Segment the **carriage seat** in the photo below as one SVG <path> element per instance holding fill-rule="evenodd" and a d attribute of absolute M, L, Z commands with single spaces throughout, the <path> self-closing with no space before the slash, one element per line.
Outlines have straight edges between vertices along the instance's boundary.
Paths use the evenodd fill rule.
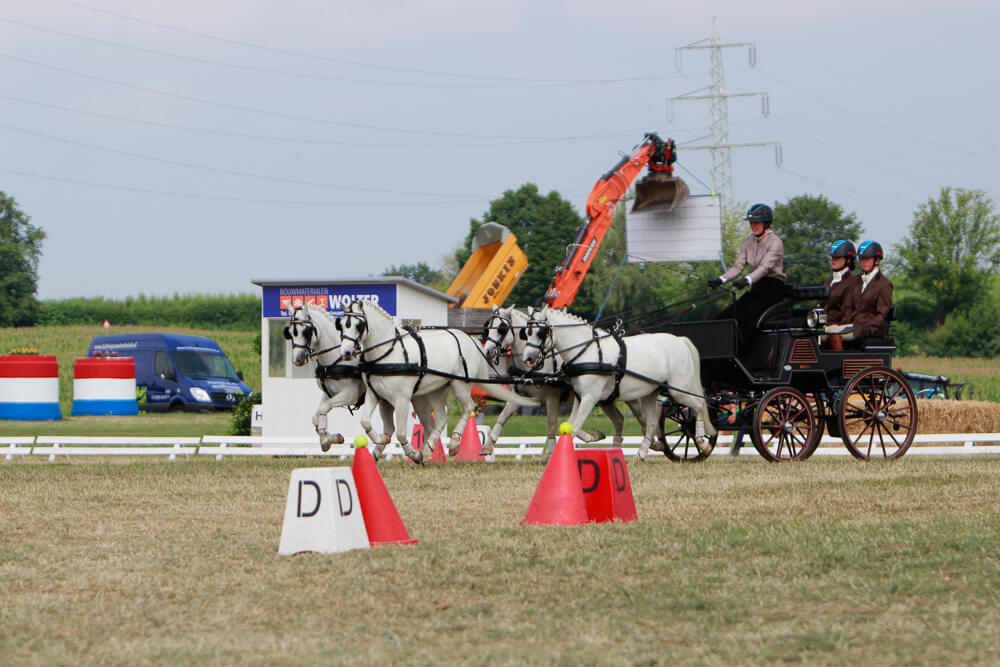
<path fill-rule="evenodd" d="M 815 303 L 830 297 L 830 287 L 825 285 L 815 286 L 797 286 L 786 283 L 784 293 L 784 300 L 771 306 L 760 317 L 756 325 L 756 331 L 767 330 L 796 329 L 806 328 L 806 316 L 812 308 L 795 307 L 796 303 L 807 302 Z"/>
<path fill-rule="evenodd" d="M 870 336 L 850 341 L 845 341 L 844 346 L 847 349 L 886 350 L 895 350 L 896 346 L 894 337 L 888 335 L 886 336 Z M 887 316 L 887 325 L 891 329 L 891 323 L 896 321 L 896 309 L 893 305 L 889 310 Z"/>

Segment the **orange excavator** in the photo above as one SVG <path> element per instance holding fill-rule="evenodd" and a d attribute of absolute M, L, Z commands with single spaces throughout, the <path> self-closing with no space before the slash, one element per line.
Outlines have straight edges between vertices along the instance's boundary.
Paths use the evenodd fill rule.
<path fill-rule="evenodd" d="M 604 237 L 612 224 L 616 208 L 642 170 L 648 166 L 648 174 L 635 185 L 636 193 L 632 210 L 671 210 L 689 197 L 689 188 L 683 180 L 673 175 L 673 165 L 676 161 L 676 145 L 672 139 L 664 140 L 654 133 L 647 133 L 641 143 L 600 178 L 589 195 L 586 206 L 587 221 L 580 229 L 563 262 L 557 269 L 553 279 L 541 302 L 555 308 L 562 308 L 571 305 Z"/>

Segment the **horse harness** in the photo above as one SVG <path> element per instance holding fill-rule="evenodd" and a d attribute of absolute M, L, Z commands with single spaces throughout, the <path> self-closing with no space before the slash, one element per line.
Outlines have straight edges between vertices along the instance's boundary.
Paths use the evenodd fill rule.
<path fill-rule="evenodd" d="M 339 358 L 331 364 L 321 364 L 317 361 L 315 371 L 315 377 L 320 387 L 328 399 L 335 395 L 327 386 L 325 380 L 337 381 L 345 379 L 362 380 L 361 369 L 356 365 L 341 364 L 341 359 Z M 302 336 L 308 341 L 312 341 L 316 330 L 311 320 L 305 320 L 299 319 L 293 314 L 283 332 L 286 339 L 290 340 L 293 349 L 299 348 L 307 350 L 307 358 L 314 359 L 341 346 L 335 345 L 315 352 L 309 343 L 297 343 L 291 334 L 290 327 L 295 324 L 303 326 Z M 362 391 L 356 404 L 347 408 L 351 413 L 361 405 L 365 397 L 365 386 L 362 382 Z"/>
<path fill-rule="evenodd" d="M 507 367 L 508 378 L 515 386 L 515 392 L 518 385 L 546 386 L 565 389 L 569 386 L 566 377 L 559 372 L 549 373 L 521 367 L 512 363 Z M 490 319 L 485 323 L 482 338 L 484 342 L 492 342 L 498 350 L 503 348 L 503 340 L 509 332 L 513 338 L 514 328 L 512 318 L 503 315 L 499 312 L 494 312 Z M 494 341 L 491 333 L 495 329 L 500 337 Z M 490 326 L 494 318 L 499 319 L 500 323 L 496 326 Z"/>
<path fill-rule="evenodd" d="M 404 332 L 416 341 L 419 351 L 419 363 L 411 363 L 409 350 L 402 341 L 404 333 L 397 330 L 393 339 L 384 341 L 361 353 L 361 362 L 358 367 L 360 372 L 370 375 L 385 375 L 389 376 L 406 375 L 417 375 L 417 381 L 412 391 L 415 395 L 423 379 L 428 374 L 468 381 L 475 380 L 469 376 L 468 364 L 462 352 L 461 345 L 455 333 L 449 329 L 445 329 L 454 340 L 462 363 L 464 376 L 460 376 L 428 368 L 426 348 L 422 338 L 414 327 L 408 325 L 403 327 Z M 394 351 L 397 341 L 401 346 L 404 358 L 402 363 L 381 361 Z M 365 358 L 365 352 L 384 345 L 390 346 L 380 356 L 370 360 Z"/>
<path fill-rule="evenodd" d="M 568 380 L 572 378 L 584 375 L 601 374 L 610 374 L 614 379 L 614 389 L 605 401 L 616 401 L 620 393 L 620 383 L 625 374 L 639 375 L 626 369 L 627 359 L 627 346 L 619 331 L 615 330 L 600 337 L 596 328 L 591 327 L 592 333 L 592 340 L 580 344 L 580 350 L 569 360 L 564 362 L 559 373 Z M 605 363 L 603 350 L 599 343 L 600 338 L 607 336 L 613 337 L 619 347 L 619 354 L 616 364 Z M 596 345 L 599 358 L 597 362 L 576 362 L 591 345 Z M 533 325 L 546 329 L 542 335 L 543 339 L 551 335 L 551 324 L 532 318 L 528 322 L 527 329 Z M 570 381 L 570 386 L 577 398 L 580 398 Z M 541 350 L 541 345 L 529 342 L 528 345 L 533 345 Z"/>

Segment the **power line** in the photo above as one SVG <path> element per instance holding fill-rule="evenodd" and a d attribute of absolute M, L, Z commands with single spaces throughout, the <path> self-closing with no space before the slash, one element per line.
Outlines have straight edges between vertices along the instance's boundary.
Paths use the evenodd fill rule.
<path fill-rule="evenodd" d="M 401 87 L 470 89 L 475 88 L 510 89 L 528 88 L 535 89 L 628 83 L 656 81 L 666 77 L 646 77 L 625 79 L 546 81 L 506 81 L 487 83 L 447 83 L 407 81 L 389 81 L 290 71 L 221 61 L 126 44 L 46 27 L 13 19 L 0 18 L 1 22 L 120 49 L 181 60 L 193 63 L 269 74 L 324 81 L 337 81 L 347 83 Z"/>
<path fill-rule="evenodd" d="M 1 172 L 27 177 L 62 183 L 173 197 L 257 204 L 291 205 L 317 207 L 340 207 L 424 206 L 441 206 L 482 202 L 482 198 L 430 202 L 424 201 L 391 202 L 381 201 L 372 202 L 283 200 L 233 197 L 186 192 L 171 191 L 107 183 L 47 175 L 21 170 L 0 167 Z"/>
<path fill-rule="evenodd" d="M 0 122 L 0 128 L 63 143 L 135 158 L 192 169 L 297 185 L 396 195 L 442 197 L 469 196 L 484 198 L 489 195 L 477 195 L 407 191 L 353 186 L 272 176 L 218 167 L 214 167 L 127 151 L 51 135 L 6 124 Z"/>
<path fill-rule="evenodd" d="M 926 135 L 918 135 L 902 130 L 898 127 L 883 123 L 864 116 L 851 109 L 833 103 L 757 68 L 759 72 L 765 76 L 777 82 L 802 95 L 831 108 L 843 114 L 849 115 L 857 119 L 884 130 L 892 132 L 918 142 L 923 145 L 932 145 L 979 157 L 995 160 L 997 155 L 968 150 L 951 144 L 937 141 Z"/>
<path fill-rule="evenodd" d="M 545 79 L 521 77 L 510 77 L 446 72 L 396 66 L 389 66 L 331 57 L 317 54 L 269 46 L 196 31 L 105 9 L 70 0 L 58 0 L 66 4 L 113 16 L 122 19 L 202 38 L 273 53 L 317 60 L 363 68 L 440 77 L 526 83 L 549 84 L 607 84 L 612 83 L 654 81 L 672 77 L 672 75 L 653 75 L 642 77 L 607 79 Z"/>
<path fill-rule="evenodd" d="M 323 124 L 386 132 L 432 136 L 457 137 L 470 139 L 525 140 L 551 139 L 551 137 L 494 135 L 397 128 L 334 120 L 272 111 L 156 89 L 132 83 L 77 71 L 71 69 L 32 60 L 1 51 L 0 56 L 16 61 L 89 79 L 130 88 L 153 94 L 234 110 L 293 120 L 313 122 Z"/>
<path fill-rule="evenodd" d="M 430 149 L 478 148 L 501 147 L 611 138 L 634 135 L 643 128 L 638 127 L 615 131 L 606 134 L 584 135 L 491 142 L 442 144 L 402 144 L 396 141 L 376 142 L 354 142 L 316 138 L 303 138 L 235 132 L 181 125 L 104 113 L 0 94 L 0 99 L 72 113 L 96 117 L 111 120 L 183 131 L 244 139 L 253 139 L 277 142 L 373 148 Z"/>

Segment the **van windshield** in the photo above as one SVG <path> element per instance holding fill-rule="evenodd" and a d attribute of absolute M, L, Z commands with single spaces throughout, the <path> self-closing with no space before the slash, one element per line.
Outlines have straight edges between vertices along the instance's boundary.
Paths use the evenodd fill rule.
<path fill-rule="evenodd" d="M 227 357 L 223 354 L 204 352 L 175 350 L 173 354 L 178 373 L 182 376 L 212 378 L 220 378 L 237 381 L 238 377 Z"/>

